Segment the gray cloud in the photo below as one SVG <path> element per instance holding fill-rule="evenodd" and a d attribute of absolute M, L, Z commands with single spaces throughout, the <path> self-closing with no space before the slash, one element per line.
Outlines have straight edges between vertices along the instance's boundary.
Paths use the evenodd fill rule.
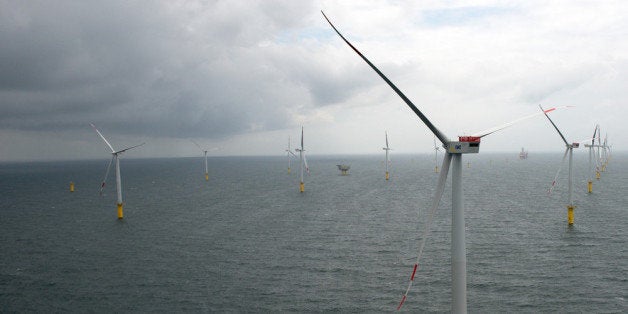
<path fill-rule="evenodd" d="M 98 4 L 78 2 L 20 2 L 3 4 L 1 41 L 6 49 L 0 50 L 0 128 L 23 130 L 51 130 L 84 128 L 86 123 L 92 122 L 109 127 L 117 132 L 151 136 L 220 138 L 253 131 L 281 129 L 292 124 L 293 108 L 308 109 L 345 100 L 351 93 L 373 83 L 358 79 L 364 71 L 356 71 L 328 62 L 309 60 L 310 56 L 298 42 L 288 46 L 275 41 L 291 28 L 303 26 L 305 16 L 310 16 L 313 9 L 306 4 L 291 2 L 248 2 L 216 1 L 206 6 L 194 3 L 137 4 L 112 1 Z"/>
<path fill-rule="evenodd" d="M 491 1 L 465 5 L 454 3 L 377 2 L 364 4 L 326 2 L 274 1 L 186 1 L 148 2 L 0 1 L 0 144 L 4 144 L 0 161 L 34 153 L 30 146 L 39 143 L 49 148 L 47 156 L 70 156 L 79 148 L 83 157 L 104 148 L 87 124 L 91 121 L 120 146 L 146 140 L 148 144 L 133 154 L 148 156 L 184 155 L 188 145 L 193 153 L 198 153 L 187 139 L 193 137 L 224 154 L 267 154 L 283 150 L 286 135 L 296 136 L 304 123 L 314 151 L 318 142 L 327 152 L 371 152 L 370 138 L 380 139 L 384 127 L 392 134 L 414 134 L 396 140 L 398 152 L 431 148 L 432 137 L 389 87 L 333 33 L 318 11 L 322 8 L 348 38 L 374 62 L 411 99 L 448 134 L 477 131 L 538 109 L 536 104 L 573 104 L 579 109 L 564 113 L 565 130 L 577 134 L 582 124 L 602 123 L 611 134 L 626 134 L 620 118 L 626 115 L 624 87 L 627 79 L 626 6 L 625 2 L 573 3 L 529 1 L 504 4 Z M 512 143 L 496 135 L 484 145 L 506 150 Z"/>

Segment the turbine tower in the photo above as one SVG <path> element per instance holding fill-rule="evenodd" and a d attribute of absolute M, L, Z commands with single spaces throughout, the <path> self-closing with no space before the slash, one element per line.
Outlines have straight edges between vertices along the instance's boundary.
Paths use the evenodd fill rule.
<path fill-rule="evenodd" d="M 90 123 L 92 127 L 102 139 L 111 150 L 112 158 L 109 163 L 107 169 L 105 176 L 101 185 L 100 193 L 102 196 L 102 192 L 105 186 L 112 162 L 116 161 L 115 162 L 116 181 L 117 201 L 117 211 L 118 219 L 123 219 L 123 206 L 121 186 L 121 181 L 119 161 L 119 155 L 124 152 L 133 148 L 138 147 L 146 143 L 143 143 L 133 146 L 117 151 L 114 150 L 112 146 L 101 133 L 94 125 Z"/>
<path fill-rule="evenodd" d="M 384 149 L 386 154 L 385 165 L 385 179 L 388 180 L 389 180 L 389 162 L 390 164 L 389 155 L 389 150 L 391 150 L 391 148 L 389 148 L 389 145 L 387 136 L 387 132 L 385 130 L 385 139 L 386 147 L 383 148 L 383 151 Z"/>
<path fill-rule="evenodd" d="M 201 146 L 197 143 L 195 141 L 191 140 L 199 149 L 200 150 L 204 153 L 205 165 L 205 180 L 208 181 L 208 164 L 207 155 L 208 151 L 206 148 L 205 150 L 201 148 Z"/>
<path fill-rule="evenodd" d="M 572 179 L 573 167 L 573 148 L 579 148 L 579 143 L 577 142 L 569 143 L 560 131 L 556 125 L 547 114 L 545 110 L 539 105 L 541 110 L 553 126 L 558 133 L 565 144 L 566 148 L 563 158 L 561 162 L 561 166 L 558 170 L 550 188 L 549 191 L 550 194 L 556 183 L 556 181 L 561 169 L 567 155 L 569 155 L 568 190 L 568 202 L 567 206 L 568 216 L 568 224 L 569 226 L 573 225 L 574 221 L 574 212 L 575 206 L 573 205 L 572 194 L 572 189 L 573 183 Z"/>
<path fill-rule="evenodd" d="M 442 170 L 439 177 L 436 190 L 431 207 L 428 214 L 430 218 L 426 221 L 425 236 L 429 231 L 434 211 L 437 207 L 443 194 L 450 163 L 452 168 L 452 232 L 451 254 L 452 280 L 452 300 L 451 305 L 453 313 L 466 313 L 467 309 L 466 292 L 466 256 L 464 211 L 462 189 L 462 154 L 473 153 L 478 153 L 481 139 L 485 136 L 505 128 L 517 122 L 539 115 L 538 113 L 527 116 L 506 124 L 490 129 L 478 134 L 469 136 L 459 136 L 457 141 L 453 141 L 446 137 L 392 82 L 339 32 L 323 12 L 321 11 L 324 17 L 334 30 L 350 48 L 362 58 L 397 94 L 441 142 L 445 151 L 445 155 L 441 166 Z M 408 287 L 397 307 L 398 311 L 402 306 L 412 285 L 425 242 L 423 237 L 420 244 L 416 262 L 414 266 Z M 552 112 L 555 108 L 547 110 Z"/>
<path fill-rule="evenodd" d="M 308 172 L 309 174 L 309 169 L 305 155 L 304 145 L 303 134 L 303 128 L 302 126 L 301 143 L 301 147 L 296 149 L 295 149 L 298 153 L 299 151 L 300 159 L 300 192 L 303 193 L 304 191 L 304 170 Z"/>

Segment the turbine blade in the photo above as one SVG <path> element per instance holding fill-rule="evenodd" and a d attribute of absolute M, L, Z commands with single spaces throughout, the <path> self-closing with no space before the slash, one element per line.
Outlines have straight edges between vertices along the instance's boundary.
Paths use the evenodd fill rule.
<path fill-rule="evenodd" d="M 305 168 L 307 173 L 310 174 L 309 167 L 307 163 L 307 161 L 305 153 L 303 153 L 303 157 Z"/>
<path fill-rule="evenodd" d="M 303 125 L 302 127 L 301 142 L 301 147 L 302 151 L 304 149 L 304 145 L 303 132 Z"/>
<path fill-rule="evenodd" d="M 545 112 L 531 114 L 515 120 L 483 131 L 478 132 L 470 136 L 479 137 L 483 137 L 504 129 L 518 123 L 529 119 L 543 114 L 548 113 L 557 109 L 572 107 L 573 106 L 563 106 L 559 107 L 553 107 L 543 111 Z"/>
<path fill-rule="evenodd" d="M 427 117 L 405 96 L 390 80 L 357 49 L 341 34 L 326 16 L 322 10 L 321 12 L 324 17 L 337 34 L 342 38 L 344 42 L 352 48 L 373 70 L 385 81 L 423 122 L 434 134 L 445 146 L 449 143 L 449 139 L 439 130 L 435 127 Z"/>
<path fill-rule="evenodd" d="M 115 154 L 118 154 L 134 148 L 141 146 L 145 144 L 145 142 L 142 143 L 134 146 L 133 146 L 123 149 L 119 151 L 115 152 Z"/>
<path fill-rule="evenodd" d="M 191 139 L 189 140 L 196 145 L 199 149 L 199 150 L 203 151 L 203 150 L 198 143 Z"/>
<path fill-rule="evenodd" d="M 557 179 L 562 168 L 568 153 L 569 149 L 570 148 L 566 148 L 564 155 L 561 162 L 560 166 L 557 171 L 555 176 L 550 187 L 548 191 L 548 195 L 550 195 L 556 185 Z"/>
<path fill-rule="evenodd" d="M 594 129 L 594 132 L 592 138 L 591 145 L 594 145 L 595 143 L 595 139 L 597 131 L 598 131 L 599 125 L 596 125 Z"/>
<path fill-rule="evenodd" d="M 386 140 L 386 148 L 389 148 L 389 144 L 387 136 L 387 132 L 385 132 Z"/>
<path fill-rule="evenodd" d="M 297 157 L 296 154 L 289 150 L 286 150 L 288 153 L 295 157 Z"/>
<path fill-rule="evenodd" d="M 90 123 L 90 124 L 92 127 L 103 140 L 111 150 L 112 153 L 115 153 L 115 151 L 112 146 L 107 140 L 95 126 L 94 124 Z"/>
<path fill-rule="evenodd" d="M 101 184 L 100 190 L 99 193 L 101 197 L 103 195 L 103 191 L 105 187 L 109 172 L 112 164 L 115 157 L 115 155 L 112 155 L 112 158 L 109 163 L 103 180 Z"/>
<path fill-rule="evenodd" d="M 401 309 L 413 284 L 416 271 L 419 267 L 419 263 L 425 246 L 426 241 L 430 233 L 435 211 L 438 207 L 440 201 L 444 192 L 448 172 L 451 162 L 451 153 L 446 153 L 443 159 L 441 170 L 432 204 L 428 211 L 428 216 L 424 226 L 422 238 L 421 238 L 418 250 L 416 262 L 414 265 L 413 271 L 407 288 L 397 308 L 397 310 Z"/>
<path fill-rule="evenodd" d="M 547 110 L 546 112 L 539 104 L 539 107 L 542 111 L 543 113 L 554 127 L 561 137 L 567 146 L 569 146 L 569 144 L 563 135 L 555 124 L 547 114 Z"/>

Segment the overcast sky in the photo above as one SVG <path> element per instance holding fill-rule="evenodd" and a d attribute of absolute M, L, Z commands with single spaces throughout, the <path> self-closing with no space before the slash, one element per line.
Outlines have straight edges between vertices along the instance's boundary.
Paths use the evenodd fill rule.
<path fill-rule="evenodd" d="M 576 106 L 551 114 L 569 141 L 578 141 L 591 135 L 597 122 L 616 150 L 625 150 L 628 112 L 628 2 L 622 1 L 210 1 L 0 1 L 0 161 L 108 158 L 108 149 L 88 124 L 93 122 L 118 150 L 144 141 L 148 144 L 125 153 L 127 157 L 195 156 L 200 154 L 190 138 L 210 150 L 210 155 L 282 155 L 289 138 L 296 144 L 302 125 L 305 130 L 305 148 L 309 154 L 380 154 L 386 130 L 394 153 L 425 153 L 433 151 L 433 136 L 401 99 L 336 35 L 320 13 L 322 9 L 340 31 L 377 66 L 450 138 L 480 131 L 539 111 L 539 103 L 545 107 L 568 105 Z M 531 151 L 562 152 L 565 145 L 546 119 L 541 116 L 484 138 L 481 152 L 517 152 L 524 146 Z"/>

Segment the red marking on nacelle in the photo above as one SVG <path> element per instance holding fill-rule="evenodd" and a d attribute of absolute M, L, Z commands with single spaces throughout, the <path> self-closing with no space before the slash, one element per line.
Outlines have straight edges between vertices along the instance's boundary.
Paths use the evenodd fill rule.
<path fill-rule="evenodd" d="M 462 142 L 475 142 L 479 143 L 481 139 L 481 137 L 473 136 L 459 136 L 459 141 Z"/>

